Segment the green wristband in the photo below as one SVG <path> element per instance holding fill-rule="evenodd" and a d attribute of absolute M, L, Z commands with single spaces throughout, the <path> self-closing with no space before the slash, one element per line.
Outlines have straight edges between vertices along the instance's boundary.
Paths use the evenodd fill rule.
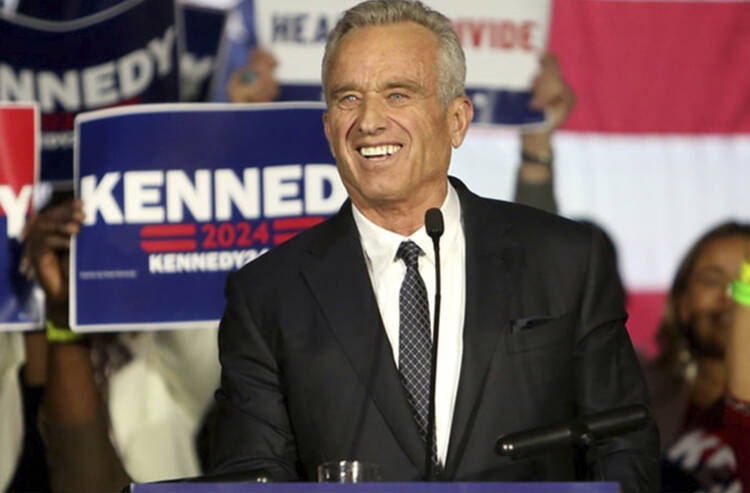
<path fill-rule="evenodd" d="M 553 164 L 554 156 L 552 150 L 547 153 L 531 153 L 522 149 L 521 156 L 521 160 L 522 162 L 538 164 L 543 165 L 549 167 Z"/>
<path fill-rule="evenodd" d="M 74 332 L 67 328 L 61 328 L 57 327 L 49 320 L 46 321 L 46 337 L 48 342 L 53 343 L 67 343 L 76 342 L 84 338 L 84 334 Z"/>
<path fill-rule="evenodd" d="M 740 273 L 739 282 L 746 284 L 750 284 L 750 261 L 744 260 L 742 264 Z"/>
<path fill-rule="evenodd" d="M 731 287 L 732 297 L 735 302 L 742 305 L 746 306 L 750 306 L 750 283 L 745 283 L 738 280 L 736 280 L 731 283 Z"/>

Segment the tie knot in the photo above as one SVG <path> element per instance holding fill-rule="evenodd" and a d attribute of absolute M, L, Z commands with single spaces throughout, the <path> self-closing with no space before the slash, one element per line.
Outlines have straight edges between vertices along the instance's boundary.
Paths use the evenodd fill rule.
<path fill-rule="evenodd" d="M 401 243 L 398 249 L 396 256 L 402 259 L 408 268 L 418 268 L 418 258 L 422 251 L 420 247 L 414 242 L 409 240 Z"/>

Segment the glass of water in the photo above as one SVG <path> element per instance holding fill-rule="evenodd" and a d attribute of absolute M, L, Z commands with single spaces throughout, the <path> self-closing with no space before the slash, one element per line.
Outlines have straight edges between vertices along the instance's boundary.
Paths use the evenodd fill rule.
<path fill-rule="evenodd" d="M 379 467 L 377 464 L 357 461 L 342 460 L 326 462 L 318 466 L 318 482 L 356 483 L 365 482 L 376 482 L 381 480 Z"/>

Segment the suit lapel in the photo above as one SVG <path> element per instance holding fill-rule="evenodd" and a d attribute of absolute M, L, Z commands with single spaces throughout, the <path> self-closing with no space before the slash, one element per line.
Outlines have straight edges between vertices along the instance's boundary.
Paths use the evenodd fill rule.
<path fill-rule="evenodd" d="M 384 330 L 364 258 L 355 224 L 351 215 L 350 202 L 347 201 L 337 216 L 328 224 L 330 228 L 321 230 L 317 241 L 313 243 L 311 252 L 316 258 L 303 273 L 313 294 L 322 308 L 331 329 L 363 385 L 390 428 L 394 437 L 417 468 L 422 472 L 424 461 L 424 446 L 411 413 L 393 358 L 391 347 Z"/>
<path fill-rule="evenodd" d="M 463 336 L 464 344 L 459 384 L 450 436 L 445 476 L 451 479 L 456 472 L 473 427 L 476 412 L 479 407 L 493 357 L 496 352 L 502 330 L 508 326 L 511 310 L 516 303 L 518 272 L 520 254 L 514 244 L 503 240 L 503 235 L 511 225 L 484 208 L 484 203 L 459 184 L 454 184 L 461 198 L 462 212 L 466 245 L 466 296 L 464 330 Z M 484 434 L 493 430 L 482 430 Z"/>

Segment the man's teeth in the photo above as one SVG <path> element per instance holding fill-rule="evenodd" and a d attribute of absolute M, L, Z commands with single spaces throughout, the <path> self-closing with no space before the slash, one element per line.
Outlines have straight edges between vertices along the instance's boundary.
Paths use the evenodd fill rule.
<path fill-rule="evenodd" d="M 391 155 L 400 150 L 402 146 L 398 145 L 381 145 L 379 146 L 369 146 L 360 148 L 360 153 L 365 157 L 381 156 L 386 155 Z"/>

